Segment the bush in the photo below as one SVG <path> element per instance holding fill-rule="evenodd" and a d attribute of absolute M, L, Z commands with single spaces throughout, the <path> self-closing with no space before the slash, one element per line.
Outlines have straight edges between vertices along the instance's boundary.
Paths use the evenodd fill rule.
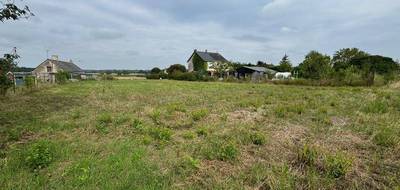
<path fill-rule="evenodd" d="M 346 156 L 340 153 L 336 153 L 335 155 L 328 155 L 325 160 L 325 165 L 328 176 L 335 178 L 339 178 L 345 176 L 347 172 L 348 172 L 352 165 L 352 161 L 350 159 L 346 158 Z"/>
<path fill-rule="evenodd" d="M 31 145 L 27 150 L 27 151 L 24 156 L 24 160 L 26 165 L 30 168 L 34 170 L 41 169 L 46 167 L 50 165 L 50 163 L 54 160 L 55 152 L 54 154 L 55 150 L 54 148 L 49 141 L 40 141 Z"/>
<path fill-rule="evenodd" d="M 101 76 L 101 80 L 116 80 L 115 77 L 110 74 L 102 74 Z"/>
<path fill-rule="evenodd" d="M 65 84 L 67 81 L 68 80 L 70 79 L 70 73 L 63 71 L 59 71 L 55 74 L 56 82 L 60 84 Z"/>
<path fill-rule="evenodd" d="M 33 76 L 27 76 L 26 78 L 25 76 L 24 82 L 25 86 L 30 90 L 32 90 L 35 86 L 35 77 Z"/>
<path fill-rule="evenodd" d="M 146 79 L 153 80 L 168 79 L 168 75 L 164 73 L 159 73 L 155 74 L 150 74 L 146 75 Z"/>

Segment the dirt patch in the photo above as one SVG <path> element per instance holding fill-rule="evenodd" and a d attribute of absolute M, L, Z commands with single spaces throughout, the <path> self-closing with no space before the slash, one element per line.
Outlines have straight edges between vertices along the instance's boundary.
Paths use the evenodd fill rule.
<path fill-rule="evenodd" d="M 347 118 L 336 117 L 332 117 L 331 119 L 331 123 L 335 126 L 339 127 L 343 127 L 347 125 L 349 123 L 349 119 Z"/>
<path fill-rule="evenodd" d="M 253 112 L 246 110 L 238 110 L 233 112 L 228 113 L 228 121 L 231 122 L 239 122 L 252 123 L 259 122 L 263 120 L 263 115 L 257 112 Z"/>
<path fill-rule="evenodd" d="M 400 82 L 397 82 L 392 84 L 388 87 L 395 89 L 400 89 Z"/>

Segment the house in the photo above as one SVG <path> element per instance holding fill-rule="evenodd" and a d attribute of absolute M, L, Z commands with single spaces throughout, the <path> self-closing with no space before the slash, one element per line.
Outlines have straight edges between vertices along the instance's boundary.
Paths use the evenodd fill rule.
<path fill-rule="evenodd" d="M 240 79 L 241 79 L 251 78 L 251 80 L 259 80 L 263 79 L 267 77 L 267 75 L 273 75 L 278 72 L 264 67 L 250 66 L 244 66 L 237 69 L 236 70 L 236 77 Z"/>
<path fill-rule="evenodd" d="M 221 54 L 214 52 L 209 52 L 206 50 L 203 52 L 195 50 L 194 51 L 190 57 L 187 62 L 188 64 L 188 71 L 190 72 L 206 70 L 211 76 L 213 76 L 215 72 L 215 70 L 211 68 L 211 64 L 219 62 L 225 62 L 223 63 L 230 62 L 224 58 Z"/>
<path fill-rule="evenodd" d="M 54 83 L 55 81 L 55 74 L 60 71 L 64 71 L 70 73 L 72 78 L 76 77 L 77 78 L 81 78 L 84 76 L 85 72 L 71 61 L 68 62 L 64 61 L 60 61 L 58 57 L 58 56 L 53 55 L 51 59 L 47 59 L 32 71 L 32 74 L 37 77 L 41 81 Z"/>

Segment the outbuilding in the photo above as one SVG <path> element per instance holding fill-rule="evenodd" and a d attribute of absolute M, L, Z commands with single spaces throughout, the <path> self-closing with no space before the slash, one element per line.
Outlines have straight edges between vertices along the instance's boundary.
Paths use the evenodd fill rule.
<path fill-rule="evenodd" d="M 254 81 L 257 80 L 259 80 L 266 79 L 270 74 L 271 76 L 278 72 L 264 67 L 250 66 L 244 66 L 237 69 L 236 70 L 236 77 L 239 79 L 247 79 L 249 78 Z"/>

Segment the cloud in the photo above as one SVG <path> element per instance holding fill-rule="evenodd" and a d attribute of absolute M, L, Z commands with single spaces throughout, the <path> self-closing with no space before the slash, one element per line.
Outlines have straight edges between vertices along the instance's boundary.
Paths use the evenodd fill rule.
<path fill-rule="evenodd" d="M 397 36 L 400 30 L 400 1 L 386 0 L 328 0 L 324 1 L 310 0 L 271 0 L 267 1 L 227 0 L 213 1 L 209 0 L 195 1 L 173 0 L 169 1 L 149 0 L 121 0 L 113 2 L 106 0 L 87 1 L 75 0 L 64 1 L 60 0 L 47 1 L 39 0 L 26 1 L 36 16 L 26 20 L 0 23 L 0 52 L 7 52 L 16 45 L 22 57 L 21 65 L 34 67 L 46 58 L 46 50 L 50 49 L 50 54 L 59 54 L 62 59 L 82 60 L 78 64 L 85 69 L 103 69 L 107 68 L 124 69 L 149 69 L 156 66 L 162 68 L 175 63 L 184 64 L 194 49 L 207 49 L 211 51 L 218 51 L 230 60 L 253 63 L 259 60 L 267 60 L 277 63 L 286 52 L 294 63 L 300 63 L 309 50 L 315 49 L 331 55 L 335 50 L 346 47 L 358 47 L 369 52 L 399 58 L 398 46 L 400 40 Z"/>

